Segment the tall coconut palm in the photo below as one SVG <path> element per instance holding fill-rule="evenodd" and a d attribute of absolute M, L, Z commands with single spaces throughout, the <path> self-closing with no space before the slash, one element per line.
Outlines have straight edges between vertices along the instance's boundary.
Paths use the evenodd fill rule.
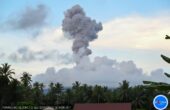
<path fill-rule="evenodd" d="M 120 93 L 119 96 L 120 94 L 119 98 L 120 96 L 120 101 L 125 102 L 126 102 L 130 101 L 130 97 L 129 94 L 130 96 L 129 91 L 130 88 L 129 87 L 129 82 L 125 80 L 121 83 L 118 84 L 120 84 L 119 91 L 120 89 Z"/>
<path fill-rule="evenodd" d="M 20 87 L 20 83 L 17 79 L 13 79 L 10 83 L 10 87 L 9 92 L 10 90 L 9 94 L 10 93 L 8 96 L 8 99 L 10 96 L 11 104 L 12 105 L 16 105 L 20 98 L 22 93 L 21 94 Z"/>
<path fill-rule="evenodd" d="M 59 94 L 61 93 L 63 89 L 63 85 L 59 83 L 56 83 L 55 85 L 56 93 Z"/>
<path fill-rule="evenodd" d="M 55 104 L 56 98 L 55 85 L 55 84 L 51 82 L 49 85 L 49 91 L 47 95 L 48 99 L 48 102 L 46 102 L 50 105 L 54 106 Z"/>
<path fill-rule="evenodd" d="M 82 94 L 81 92 L 82 96 L 82 102 L 85 103 L 85 102 L 88 103 L 91 101 L 90 99 L 92 95 L 92 88 L 86 84 L 84 84 L 81 86 L 81 90 Z"/>
<path fill-rule="evenodd" d="M 12 75 L 16 73 L 12 70 L 14 69 L 11 69 L 11 65 L 7 65 L 9 64 L 7 63 L 3 64 L 2 63 L 2 67 L 0 67 L 0 77 L 4 77 L 8 79 L 8 80 L 13 79 Z"/>
<path fill-rule="evenodd" d="M 56 94 L 56 105 L 58 106 L 58 104 L 60 104 L 61 103 L 61 94 L 63 90 L 63 85 L 59 83 L 56 83 L 54 87 L 55 90 L 55 94 Z M 60 102 L 60 103 L 59 102 Z"/>
<path fill-rule="evenodd" d="M 4 63 L 6 64 L 2 64 L 2 66 L 0 68 L 0 110 L 2 109 L 3 101 L 6 95 L 5 95 L 7 92 L 7 90 L 9 86 L 10 80 L 13 79 L 12 75 L 16 73 L 12 70 L 14 69 L 9 68 L 12 66 L 7 64 L 9 63 Z"/>
<path fill-rule="evenodd" d="M 96 84 L 93 88 L 92 99 L 91 99 L 93 103 L 101 103 L 105 102 L 104 91 L 104 87 L 97 85 Z"/>
<path fill-rule="evenodd" d="M 21 78 L 20 78 L 22 83 L 24 87 L 27 87 L 31 85 L 31 80 L 32 82 L 31 77 L 31 75 L 29 73 L 25 72 L 24 71 Z"/>
<path fill-rule="evenodd" d="M 22 93 L 23 97 L 23 100 L 26 101 L 30 101 L 32 98 L 31 83 L 32 79 L 31 81 L 31 75 L 29 73 L 25 72 L 24 71 L 21 77 L 20 76 L 22 88 L 23 94 Z"/>
<path fill-rule="evenodd" d="M 145 101 L 147 97 L 145 90 L 146 89 L 142 86 L 136 86 L 132 88 L 131 93 L 132 96 L 131 96 L 133 100 L 132 101 L 132 108 L 135 110 L 138 108 L 143 108 L 144 105 L 145 107 Z"/>
<path fill-rule="evenodd" d="M 42 105 L 43 97 L 43 88 L 41 83 L 35 82 L 33 85 L 33 89 L 34 103 L 37 105 Z"/>
<path fill-rule="evenodd" d="M 72 104 L 73 106 L 73 94 L 71 89 L 69 87 L 67 90 L 66 88 L 65 95 L 65 101 L 66 105 L 68 105 Z"/>
<path fill-rule="evenodd" d="M 1 68 L 0 66 L 0 90 L 2 90 L 2 88 L 7 87 L 7 86 L 9 83 L 11 79 L 13 79 L 12 75 L 16 73 L 12 70 L 14 69 L 9 68 L 12 66 L 10 64 L 9 66 L 6 62 L 4 65 L 3 63 Z"/>
<path fill-rule="evenodd" d="M 72 84 L 72 86 L 73 84 L 72 89 L 78 89 L 80 87 L 81 83 L 78 81 L 74 81 L 76 82 Z"/>
<path fill-rule="evenodd" d="M 76 103 L 81 101 L 82 97 L 81 96 L 81 90 L 80 89 L 81 83 L 77 81 L 76 82 L 72 84 L 72 90 L 74 95 L 73 102 Z"/>

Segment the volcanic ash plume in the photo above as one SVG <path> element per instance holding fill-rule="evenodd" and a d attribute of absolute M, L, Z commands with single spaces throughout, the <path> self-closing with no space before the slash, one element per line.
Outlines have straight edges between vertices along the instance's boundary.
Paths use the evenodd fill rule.
<path fill-rule="evenodd" d="M 96 21 L 91 19 L 92 18 L 87 17 L 85 13 L 82 8 L 78 5 L 76 5 L 69 9 L 65 12 L 65 17 L 62 24 L 62 28 L 65 33 L 69 35 L 67 36 L 69 39 L 73 39 L 73 43 L 72 48 L 73 53 L 76 57 L 76 60 L 80 60 L 82 57 L 90 55 L 92 53 L 90 49 L 88 48 L 90 40 L 91 41 L 92 41 L 98 37 L 97 34 L 101 29 L 102 31 L 102 24 L 100 23 L 96 23 Z"/>

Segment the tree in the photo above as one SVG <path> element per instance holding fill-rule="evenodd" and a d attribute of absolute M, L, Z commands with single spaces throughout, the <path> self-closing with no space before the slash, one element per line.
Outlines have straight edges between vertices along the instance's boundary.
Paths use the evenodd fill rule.
<path fill-rule="evenodd" d="M 61 94 L 61 93 L 63 89 L 63 85 L 61 83 L 57 82 L 55 85 L 55 91 L 57 94 Z"/>
<path fill-rule="evenodd" d="M 34 100 L 34 104 L 39 106 L 42 105 L 43 105 L 43 95 L 44 97 L 43 90 L 44 86 L 43 83 L 41 83 L 35 82 L 33 85 L 33 90 L 32 88 Z"/>
<path fill-rule="evenodd" d="M 147 81 L 143 81 L 144 85 L 145 84 L 150 88 L 158 89 L 161 90 L 165 90 L 169 92 L 170 88 L 170 84 L 162 82 L 157 82 Z M 161 57 L 165 62 L 170 63 L 170 58 L 162 54 L 161 53 Z M 165 74 L 164 72 L 165 76 L 168 76 L 166 77 L 170 78 L 170 74 L 169 74 L 165 72 Z M 170 36 L 166 35 L 165 39 L 170 39 Z"/>
<path fill-rule="evenodd" d="M 161 57 L 165 62 L 170 63 L 170 58 L 162 54 L 161 53 Z M 170 78 L 170 74 L 166 73 L 164 73 L 166 76 Z M 166 35 L 165 39 L 170 39 L 170 36 Z"/>
<path fill-rule="evenodd" d="M 60 105 L 62 101 L 61 98 L 61 94 L 63 90 L 63 85 L 58 82 L 55 84 L 54 90 L 55 88 L 56 99 L 56 103 L 55 103 L 58 107 L 59 103 Z"/>
<path fill-rule="evenodd" d="M 80 87 L 81 83 L 77 81 L 71 85 L 73 85 L 72 89 L 73 88 L 74 89 L 78 89 Z"/>
<path fill-rule="evenodd" d="M 60 104 L 59 101 L 60 103 L 60 99 L 63 88 L 63 85 L 59 83 L 53 84 L 55 83 L 50 83 L 49 87 L 49 91 L 47 95 L 48 96 L 49 104 L 52 105 L 56 105 Z"/>
<path fill-rule="evenodd" d="M 119 83 L 120 87 L 119 88 L 119 98 L 121 102 L 129 102 L 130 100 L 130 95 L 129 91 L 130 93 L 129 89 L 130 90 L 129 86 L 129 82 L 125 80 L 121 83 Z"/>
<path fill-rule="evenodd" d="M 24 87 L 29 87 L 31 84 L 32 79 L 31 81 L 31 75 L 29 73 L 25 72 L 24 71 L 21 78 L 20 78 L 22 83 Z"/>
<path fill-rule="evenodd" d="M 71 100 L 73 96 L 73 94 L 70 88 L 67 88 L 64 93 L 63 96 L 64 101 L 64 105 L 71 105 L 72 104 L 72 100 Z"/>
<path fill-rule="evenodd" d="M 145 90 L 144 86 L 142 86 L 138 85 L 140 86 L 136 86 L 132 88 L 131 89 L 131 93 L 130 91 L 131 95 L 132 103 L 132 108 L 135 110 L 138 108 L 143 109 L 141 108 L 145 108 L 145 103 L 147 96 L 148 93 L 145 92 Z M 151 94 L 150 92 L 149 95 Z"/>
<path fill-rule="evenodd" d="M 104 90 L 102 86 L 96 85 L 95 85 L 93 89 L 92 97 L 91 101 L 92 99 L 92 102 L 97 103 L 103 103 L 105 99 L 104 96 Z"/>
<path fill-rule="evenodd" d="M 9 68 L 12 66 L 7 64 L 9 63 L 5 63 L 4 65 L 3 63 L 1 68 L 0 66 L 0 89 L 1 89 L 4 87 L 6 87 L 9 83 L 11 79 L 13 79 L 12 75 L 16 73 L 12 70 L 14 69 Z M 2 88 L 1 88 L 1 87 L 2 87 Z"/>
<path fill-rule="evenodd" d="M 10 94 L 8 95 L 8 99 L 10 99 L 11 105 L 16 105 L 18 101 L 20 101 L 22 97 L 21 85 L 19 81 L 17 79 L 13 79 L 10 83 L 9 88 L 10 86 L 9 92 L 10 90 Z"/>
<path fill-rule="evenodd" d="M 21 77 L 20 76 L 22 89 L 23 94 L 22 92 L 23 97 L 22 95 L 23 98 L 22 98 L 25 104 L 26 103 L 29 101 L 29 104 L 30 103 L 33 103 L 31 102 L 30 101 L 33 101 L 32 98 L 33 100 L 32 96 L 33 98 L 32 94 L 33 96 L 31 89 L 31 83 L 32 79 L 31 81 L 31 75 L 29 73 L 25 72 L 24 71 Z"/>
<path fill-rule="evenodd" d="M 154 89 L 154 94 L 155 92 L 154 97 L 153 94 L 148 96 L 149 97 L 151 97 L 151 95 L 153 100 L 153 96 L 154 98 L 156 94 L 157 96 L 158 92 L 160 95 L 160 93 L 165 95 L 169 97 L 170 84 L 162 82 L 158 82 L 148 81 L 144 81 L 142 82 L 146 85 L 146 89 L 148 90 L 152 90 L 153 91 Z M 170 58 L 162 54 L 161 53 L 161 57 L 165 62 L 170 63 Z M 170 78 L 170 74 L 169 74 L 165 72 L 164 75 L 168 77 L 169 78 Z M 152 109 L 153 108 L 152 104 L 148 104 L 150 105 L 148 109 Z M 170 39 L 170 36 L 166 35 L 165 39 Z M 152 98 L 147 98 L 150 99 Z"/>
<path fill-rule="evenodd" d="M 92 88 L 93 87 L 86 85 L 88 84 L 83 84 L 81 87 L 82 94 L 81 92 L 82 96 L 81 95 L 82 99 L 82 102 L 85 103 L 90 103 L 91 101 L 92 91 L 93 93 Z"/>
<path fill-rule="evenodd" d="M 49 105 L 54 105 L 55 99 L 56 99 L 55 96 L 54 85 L 55 84 L 51 82 L 49 85 L 49 90 L 47 96 L 47 98 L 48 102 L 45 102 Z"/>
<path fill-rule="evenodd" d="M 0 68 L 0 110 L 2 109 L 2 105 L 3 105 L 5 99 L 8 99 L 6 97 L 8 92 L 9 92 L 8 88 L 9 90 L 9 84 L 11 79 L 13 79 L 12 75 L 16 73 L 12 70 L 14 69 L 9 68 L 12 66 L 7 64 L 9 63 L 4 63 L 6 64 L 2 64 L 2 66 Z"/>
<path fill-rule="evenodd" d="M 81 83 L 77 81 L 72 84 L 72 88 L 73 96 L 74 96 L 72 100 L 73 100 L 73 103 L 80 103 L 82 101 L 81 92 L 81 86 L 80 88 L 81 84 Z"/>

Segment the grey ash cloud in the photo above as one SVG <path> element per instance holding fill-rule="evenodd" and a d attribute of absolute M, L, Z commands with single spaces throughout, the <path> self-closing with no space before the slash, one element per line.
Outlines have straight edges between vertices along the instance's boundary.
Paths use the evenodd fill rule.
<path fill-rule="evenodd" d="M 163 75 L 163 70 L 161 69 L 156 69 L 151 72 L 149 76 L 144 73 L 142 68 L 137 67 L 134 61 L 125 61 L 119 62 L 115 60 L 111 59 L 107 57 L 96 57 L 95 56 L 94 61 L 90 61 L 89 55 L 91 54 L 91 50 L 88 47 L 90 42 L 98 38 L 97 34 L 101 29 L 102 31 L 102 27 L 101 23 L 96 23 L 96 20 L 91 20 L 88 16 L 87 18 L 83 10 L 79 5 L 76 5 L 69 9 L 65 12 L 65 17 L 63 21 L 62 27 L 64 32 L 69 35 L 65 36 L 71 39 L 73 39 L 73 44 L 72 48 L 73 54 L 78 56 L 78 62 L 74 60 L 77 64 L 71 68 L 64 68 L 57 71 L 56 72 L 55 67 L 46 68 L 48 69 L 44 73 L 34 76 L 34 81 L 44 82 L 42 83 L 48 84 L 51 82 L 60 82 L 64 84 L 66 86 L 71 86 L 72 83 L 76 81 L 80 81 L 80 82 L 94 85 L 97 84 L 105 85 L 110 86 L 118 86 L 119 82 L 126 80 L 130 81 L 131 85 L 143 84 L 142 83 L 143 80 L 158 81 L 162 81 L 167 82 L 169 81 L 167 77 Z"/>
<path fill-rule="evenodd" d="M 48 50 L 34 51 L 30 49 L 27 47 L 21 47 L 23 48 L 19 48 L 16 52 L 12 53 L 8 56 L 9 59 L 15 62 L 26 62 L 41 61 L 56 61 L 57 64 L 67 64 L 72 63 L 72 56 L 70 54 L 66 53 L 62 54 L 64 53 L 61 53 L 57 50 Z"/>
<path fill-rule="evenodd" d="M 140 84 L 142 84 L 142 81 L 146 80 L 162 82 L 170 82 L 168 78 L 163 74 L 163 70 L 161 69 L 156 69 L 150 72 L 150 76 L 146 75 L 146 73 L 144 73 L 142 68 L 137 67 L 135 63 L 132 61 L 125 61 L 119 62 L 115 60 L 110 59 L 106 57 L 96 57 L 92 63 L 87 57 L 83 59 L 82 59 L 81 63 L 80 63 L 72 68 L 65 68 L 61 69 L 58 71 L 56 71 L 54 67 L 49 67 L 45 72 L 38 75 L 34 76 L 33 80 L 36 81 L 42 82 L 46 84 L 48 84 L 51 82 L 60 82 L 66 86 L 71 86 L 73 82 L 77 81 L 81 81 L 79 82 L 84 83 L 92 85 L 99 84 L 107 86 L 114 87 L 118 86 L 121 81 L 125 80 L 129 81 L 132 86 Z"/>
<path fill-rule="evenodd" d="M 35 60 L 35 53 L 27 48 L 28 47 L 23 47 L 19 48 L 16 52 L 12 53 L 9 55 L 9 59 L 13 60 L 11 61 L 20 62 L 29 62 Z"/>
<path fill-rule="evenodd" d="M 85 12 L 83 10 L 79 5 L 76 5 L 69 9 L 65 12 L 65 17 L 63 21 L 62 26 L 63 32 L 70 35 L 65 36 L 69 38 L 69 39 L 73 39 L 72 52 L 73 50 L 74 55 L 76 55 L 76 60 L 80 60 L 81 58 L 81 57 L 90 55 L 93 52 L 87 47 L 89 46 L 89 42 L 93 41 L 93 40 L 97 39 L 98 36 L 97 33 L 102 30 L 102 25 L 101 23 L 97 23 L 96 21 L 91 19 L 91 18 L 86 16 Z"/>
<path fill-rule="evenodd" d="M 12 29 L 17 29 L 26 30 L 40 27 L 44 25 L 45 23 L 46 25 L 46 19 L 48 14 L 48 10 L 46 6 L 42 4 L 39 5 L 35 7 L 28 7 L 25 9 L 19 14 L 17 14 L 17 17 L 13 18 L 12 19 L 8 21 L 8 23 Z"/>

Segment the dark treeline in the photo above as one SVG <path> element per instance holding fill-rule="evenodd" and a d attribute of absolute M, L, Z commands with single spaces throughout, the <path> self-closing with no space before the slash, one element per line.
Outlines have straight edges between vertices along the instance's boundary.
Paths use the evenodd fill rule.
<path fill-rule="evenodd" d="M 42 105 L 55 106 L 63 105 L 65 106 L 69 105 L 73 107 L 75 103 L 128 103 L 132 103 L 132 106 L 133 110 L 153 110 L 153 108 L 152 101 L 156 94 L 164 94 L 168 96 L 167 91 L 161 92 L 161 91 L 149 88 L 149 89 L 145 86 L 144 85 L 140 85 L 132 87 L 129 86 L 129 82 L 125 80 L 120 83 L 119 82 L 119 87 L 115 88 L 112 89 L 107 87 L 98 85 L 92 86 L 86 84 L 82 84 L 79 82 L 74 82 L 70 88 L 64 88 L 62 84 L 60 83 L 50 83 L 48 87 L 48 91 L 46 94 L 44 91 L 44 84 L 42 83 L 36 82 L 32 84 L 31 76 L 28 72 L 23 72 L 21 77 L 19 78 L 21 79 L 15 79 L 13 76 L 15 73 L 7 63 L 2 65 L 0 68 L 0 108 L 2 109 L 2 105 L 15 106 L 29 105 L 36 106 L 44 106 Z"/>

